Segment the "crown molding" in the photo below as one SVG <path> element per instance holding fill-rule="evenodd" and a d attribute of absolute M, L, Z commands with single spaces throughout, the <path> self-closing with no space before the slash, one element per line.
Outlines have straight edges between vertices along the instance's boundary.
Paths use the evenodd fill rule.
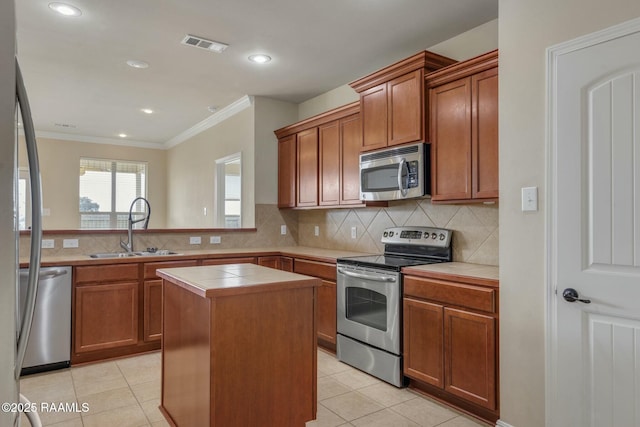
<path fill-rule="evenodd" d="M 91 143 L 104 144 L 142 148 L 164 150 L 165 146 L 161 143 L 156 143 L 132 140 L 117 139 L 84 135 L 71 134 L 43 131 L 36 131 L 36 138 L 43 138 Z M 22 135 L 23 131 L 18 133 Z"/>
<path fill-rule="evenodd" d="M 172 138 L 164 143 L 164 148 L 169 149 L 220 123 L 249 107 L 254 103 L 254 96 L 245 95 L 245 96 L 224 107 L 211 116 Z"/>

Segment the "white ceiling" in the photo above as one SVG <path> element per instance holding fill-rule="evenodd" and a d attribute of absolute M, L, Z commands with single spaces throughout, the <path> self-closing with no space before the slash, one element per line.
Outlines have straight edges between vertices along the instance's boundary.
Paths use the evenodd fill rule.
<path fill-rule="evenodd" d="M 48 6 L 49 0 L 17 0 L 18 56 L 29 94 L 36 130 L 82 137 L 118 139 L 118 133 L 127 133 L 128 140 L 161 145 L 210 116 L 208 105 L 223 107 L 246 95 L 262 96 L 298 103 L 356 79 L 428 47 L 496 18 L 498 13 L 498 0 L 135 0 L 67 0 L 83 11 L 81 17 L 67 17 L 54 13 Z M 180 44 L 186 33 L 230 44 L 229 48 L 220 55 Z M 246 59 L 252 53 L 267 53 L 274 59 L 264 66 L 251 63 Z M 134 69 L 125 64 L 131 58 L 150 63 L 149 69 Z M 151 108 L 156 112 L 150 116 L 141 112 L 141 108 Z"/>

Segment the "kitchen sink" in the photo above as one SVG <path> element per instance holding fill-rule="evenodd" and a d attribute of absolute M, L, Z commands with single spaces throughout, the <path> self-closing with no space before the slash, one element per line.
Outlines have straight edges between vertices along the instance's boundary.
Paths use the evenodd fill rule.
<path fill-rule="evenodd" d="M 89 255 L 89 257 L 94 258 L 102 259 L 113 258 L 124 258 L 136 256 L 136 254 L 134 253 L 118 252 L 112 252 L 108 253 L 97 253 Z"/>
<path fill-rule="evenodd" d="M 90 254 L 89 257 L 99 259 L 125 258 L 141 256 L 160 256 L 175 255 L 179 255 L 179 253 L 173 251 L 165 250 L 158 250 L 154 251 L 148 251 L 126 252 L 118 252 L 100 253 Z"/>

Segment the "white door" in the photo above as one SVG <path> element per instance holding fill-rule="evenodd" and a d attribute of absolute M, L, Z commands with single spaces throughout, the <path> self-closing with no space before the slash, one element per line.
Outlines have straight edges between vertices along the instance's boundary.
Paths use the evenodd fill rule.
<path fill-rule="evenodd" d="M 550 169 L 549 288 L 549 329 L 548 424 L 555 426 L 629 427 L 640 426 L 640 19 L 549 50 Z M 580 297 L 591 302 L 566 302 L 562 294 L 568 288 L 575 288 Z"/>

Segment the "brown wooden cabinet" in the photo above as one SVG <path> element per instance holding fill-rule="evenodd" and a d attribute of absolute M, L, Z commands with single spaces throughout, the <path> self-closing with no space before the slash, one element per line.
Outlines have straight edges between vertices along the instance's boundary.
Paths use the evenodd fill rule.
<path fill-rule="evenodd" d="M 498 418 L 497 381 L 498 350 L 497 341 L 498 326 L 497 307 L 497 288 L 478 286 L 451 281 L 405 276 L 403 306 L 403 334 L 404 374 L 418 383 L 420 389 L 452 403 L 489 421 L 494 421 Z"/>
<path fill-rule="evenodd" d="M 296 181 L 297 193 L 297 197 L 296 206 L 303 207 L 318 206 L 318 131 L 316 127 L 297 134 L 297 177 Z"/>
<path fill-rule="evenodd" d="M 200 264 L 204 266 L 211 265 L 234 264 L 248 263 L 257 264 L 257 257 L 234 257 L 232 258 L 223 258 L 203 259 Z"/>
<path fill-rule="evenodd" d="M 279 165 L 285 165 L 283 170 L 279 170 L 278 201 L 279 207 L 292 207 L 307 208 L 320 206 L 327 207 L 353 206 L 363 204 L 359 199 L 359 158 L 362 142 L 362 131 L 358 103 L 354 103 L 330 111 L 275 131 L 279 139 Z M 296 160 L 291 160 L 293 152 Z M 292 141 L 296 142 L 292 149 Z M 293 199 L 290 194 L 296 194 Z"/>
<path fill-rule="evenodd" d="M 410 57 L 351 83 L 350 86 L 360 94 L 360 102 L 362 121 L 362 151 L 366 151 L 413 142 L 425 141 L 426 133 L 424 77 L 426 72 L 430 72 L 451 64 L 456 61 L 427 51 L 424 51 Z"/>
<path fill-rule="evenodd" d="M 294 263 L 294 272 L 322 279 L 322 285 L 318 288 L 317 297 L 317 327 L 318 345 L 333 351 L 335 351 L 337 331 L 336 294 L 336 265 L 331 263 L 326 263 L 295 258 Z"/>
<path fill-rule="evenodd" d="M 494 51 L 476 58 L 442 69 L 425 77 L 429 95 L 429 113 L 430 140 L 432 147 L 432 201 L 437 202 L 463 202 L 497 200 L 498 193 L 498 52 Z"/>
<path fill-rule="evenodd" d="M 72 362 L 75 356 L 82 356 L 88 353 L 106 351 L 116 351 L 120 349 L 137 345 L 139 340 L 139 313 L 138 264 L 128 264 L 109 265 L 99 266 L 82 266 L 74 268 L 74 286 L 72 322 L 73 336 Z"/>
<path fill-rule="evenodd" d="M 278 141 L 278 207 L 281 208 L 295 207 L 296 201 L 296 135 L 290 135 Z"/>
<path fill-rule="evenodd" d="M 291 257 L 279 256 L 260 256 L 257 260 L 258 265 L 281 270 L 286 271 L 293 272 L 293 260 Z"/>
<path fill-rule="evenodd" d="M 361 145 L 361 123 L 359 113 L 348 117 L 328 123 L 319 127 L 319 154 L 320 168 L 319 191 L 319 205 L 324 206 L 351 205 L 363 204 L 360 200 L 359 173 L 359 157 Z"/>

